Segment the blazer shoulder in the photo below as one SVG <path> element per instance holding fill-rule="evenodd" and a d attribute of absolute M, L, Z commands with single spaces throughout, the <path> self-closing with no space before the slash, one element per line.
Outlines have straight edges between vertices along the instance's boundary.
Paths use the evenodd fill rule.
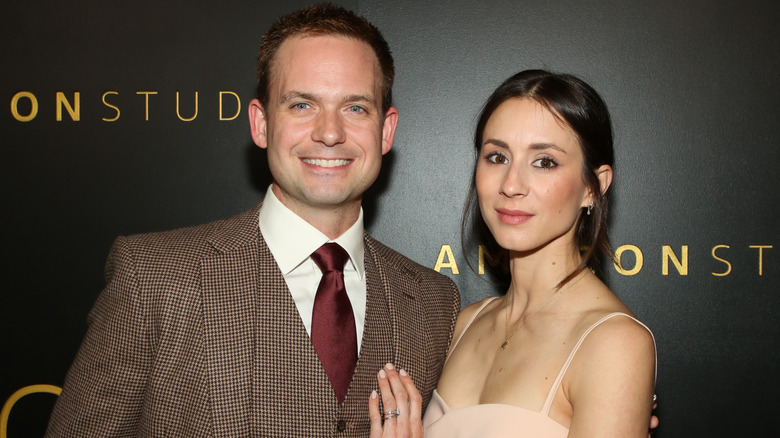
<path fill-rule="evenodd" d="M 454 282 L 449 278 L 442 274 L 430 268 L 423 266 L 375 239 L 366 232 L 364 240 L 369 250 L 379 258 L 384 267 L 391 266 L 408 276 L 412 277 L 417 281 L 421 281 L 441 283 L 446 283 L 454 286 Z"/>
<path fill-rule="evenodd" d="M 217 220 L 202 224 L 164 231 L 122 236 L 116 240 L 123 240 L 135 252 L 144 252 L 149 253 L 162 252 L 169 254 L 179 251 L 185 251 L 189 252 L 213 248 L 223 252 L 242 246 L 249 242 L 257 240 L 259 230 L 257 221 L 260 205 L 260 204 L 251 209 L 229 218 Z"/>
<path fill-rule="evenodd" d="M 424 266 L 412 260 L 378 241 L 366 233 L 364 238 L 367 249 L 375 258 L 377 264 L 381 266 L 389 278 L 394 278 L 395 284 L 406 293 L 410 293 L 422 299 L 426 307 L 432 312 L 441 311 L 452 316 L 452 322 L 454 326 L 454 317 L 460 309 L 460 294 L 453 280 L 446 276 L 430 268 Z"/>

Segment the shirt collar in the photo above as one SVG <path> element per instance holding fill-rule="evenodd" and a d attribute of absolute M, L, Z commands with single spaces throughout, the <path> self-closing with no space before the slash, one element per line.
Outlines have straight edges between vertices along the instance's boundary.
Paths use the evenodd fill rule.
<path fill-rule="evenodd" d="M 336 242 L 347 251 L 352 269 L 356 270 L 361 279 L 364 277 L 363 212 L 361 207 L 358 219 L 350 228 L 337 238 L 332 240 L 303 219 L 298 216 L 278 200 L 272 190 L 272 186 L 269 187 L 259 213 L 259 228 L 267 245 L 283 274 L 286 275 L 308 259 L 313 252 L 327 242 Z"/>

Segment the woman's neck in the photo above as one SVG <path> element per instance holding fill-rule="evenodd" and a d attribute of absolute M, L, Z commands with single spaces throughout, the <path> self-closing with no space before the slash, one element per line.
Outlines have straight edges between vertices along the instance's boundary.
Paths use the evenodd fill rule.
<path fill-rule="evenodd" d="M 551 294 L 556 292 L 559 282 L 576 270 L 582 260 L 579 251 L 573 248 L 554 248 L 548 247 L 529 252 L 510 251 L 509 258 L 511 281 L 507 295 L 512 297 L 511 302 L 519 304 L 523 308 L 529 307 L 532 311 L 535 305 L 546 300 Z M 571 281 L 577 280 L 574 277 Z"/>

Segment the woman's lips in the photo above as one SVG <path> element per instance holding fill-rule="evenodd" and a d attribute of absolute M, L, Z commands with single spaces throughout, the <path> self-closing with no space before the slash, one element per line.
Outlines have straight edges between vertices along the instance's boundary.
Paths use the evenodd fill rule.
<path fill-rule="evenodd" d="M 522 224 L 532 218 L 534 215 L 530 213 L 520 210 L 515 210 L 500 208 L 496 209 L 496 211 L 498 214 L 499 220 L 505 224 L 514 225 Z"/>

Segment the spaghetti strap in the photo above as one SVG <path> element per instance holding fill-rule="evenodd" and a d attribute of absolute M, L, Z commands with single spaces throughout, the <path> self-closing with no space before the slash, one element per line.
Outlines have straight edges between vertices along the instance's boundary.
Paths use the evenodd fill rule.
<path fill-rule="evenodd" d="M 652 333 L 648 327 L 640 321 L 630 315 L 620 312 L 614 312 L 603 317 L 589 327 L 581 336 L 569 355 L 557 376 L 548 394 L 542 409 L 541 413 L 548 416 L 555 396 L 565 374 L 570 364 L 579 348 L 589 333 L 603 322 L 616 316 L 625 316 L 633 320 L 649 331 L 655 345 L 655 339 Z M 656 355 L 655 375 L 657 379 L 657 353 Z"/>
<path fill-rule="evenodd" d="M 469 320 L 458 338 L 453 342 L 449 352 L 445 361 L 445 365 L 448 360 L 450 356 L 457 346 L 459 342 L 465 333 L 476 318 L 487 305 L 499 297 L 493 297 L 486 299 L 483 303 L 472 316 Z"/>

